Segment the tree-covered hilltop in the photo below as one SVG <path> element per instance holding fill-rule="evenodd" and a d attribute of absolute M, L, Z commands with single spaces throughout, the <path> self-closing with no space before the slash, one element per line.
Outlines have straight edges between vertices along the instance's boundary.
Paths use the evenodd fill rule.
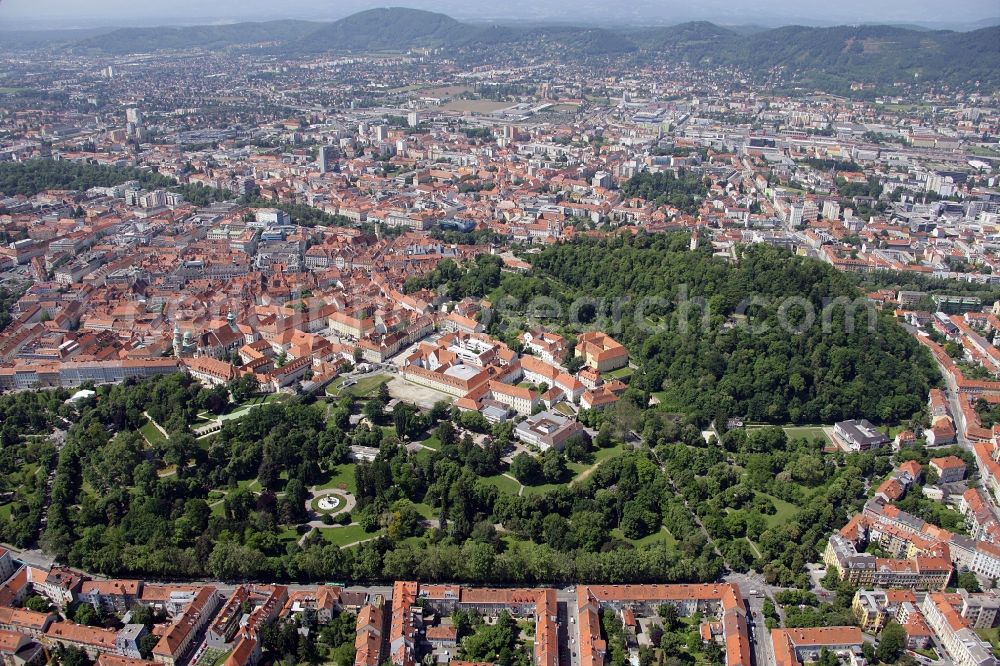
<path fill-rule="evenodd" d="M 827 309 L 828 325 L 822 326 L 824 307 L 834 299 L 853 300 L 862 296 L 849 278 L 825 264 L 761 244 L 743 248 L 736 263 L 713 257 L 709 248 L 689 252 L 687 235 L 662 235 L 560 244 L 528 257 L 534 269 L 526 275 L 505 275 L 491 300 L 500 304 L 509 295 L 514 303 L 527 304 L 538 294 L 556 299 L 568 313 L 575 299 L 590 298 L 604 301 L 579 308 L 581 323 L 609 330 L 629 348 L 638 367 L 631 384 L 703 423 L 732 416 L 773 423 L 828 423 L 847 418 L 866 417 L 877 422 L 905 420 L 920 410 L 928 389 L 940 379 L 928 354 L 886 313 L 874 313 L 874 329 L 869 331 L 869 311 L 862 300 L 854 304 L 854 326 L 847 326 L 847 308 L 838 305 Z M 815 316 L 813 325 L 803 326 L 803 304 L 808 304 Z M 612 317 L 614 300 L 619 300 L 620 317 Z M 523 314 L 515 305 L 511 322 Z M 557 327 L 566 323 L 557 320 L 546 322 Z M 457 279 L 472 282 L 466 275 Z"/>
<path fill-rule="evenodd" d="M 400 7 L 369 9 L 325 25 L 301 37 L 294 45 L 294 49 L 303 52 L 398 50 L 418 47 L 440 47 L 460 44 L 481 34 L 487 35 L 489 30 L 464 24 L 444 14 L 416 9 Z"/>
<path fill-rule="evenodd" d="M 174 179 L 151 170 L 125 166 L 114 166 L 45 159 L 34 159 L 21 162 L 0 162 L 0 194 L 11 196 L 17 195 L 32 196 L 47 190 L 62 190 L 83 191 L 95 187 L 111 187 L 135 180 L 148 189 L 166 189 L 183 194 L 186 200 L 198 205 L 206 205 L 211 202 L 225 200 L 233 196 L 229 191 L 207 187 L 201 184 L 181 185 Z"/>

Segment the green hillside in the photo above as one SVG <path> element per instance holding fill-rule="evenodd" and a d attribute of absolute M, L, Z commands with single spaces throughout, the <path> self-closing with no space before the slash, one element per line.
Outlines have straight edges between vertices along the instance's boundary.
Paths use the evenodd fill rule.
<path fill-rule="evenodd" d="M 443 14 L 405 8 L 378 8 L 361 12 L 317 29 L 292 46 L 294 50 L 305 52 L 380 50 L 394 50 L 418 47 L 437 47 L 454 46 L 464 42 L 468 36 L 471 27 Z M 472 32 L 478 32 L 479 28 L 471 28 Z"/>
<path fill-rule="evenodd" d="M 293 42 L 314 31 L 319 24 L 305 21 L 283 20 L 267 22 L 204 26 L 176 27 L 124 28 L 86 38 L 75 43 L 75 50 L 119 54 L 151 52 L 159 50 L 179 50 L 195 48 L 216 49 L 271 42 L 286 43 Z"/>
<path fill-rule="evenodd" d="M 935 31 L 885 26 L 842 26 L 826 28 L 790 26 L 769 30 L 738 32 L 706 22 L 691 22 L 668 27 L 622 30 L 558 26 L 518 27 L 466 24 L 440 13 L 398 7 L 367 10 L 332 23 L 323 24 L 298 21 L 282 21 L 194 27 L 121 29 L 75 41 L 75 49 L 113 54 L 196 48 L 217 49 L 269 44 L 275 54 L 293 55 L 341 52 L 402 51 L 414 48 L 439 48 L 463 51 L 469 58 L 485 60 L 514 51 L 528 56 L 557 54 L 565 60 L 630 57 L 639 62 L 668 60 L 739 67 L 758 75 L 780 71 L 786 83 L 844 91 L 854 81 L 886 85 L 901 82 L 943 82 L 958 85 L 978 82 L 987 88 L 1000 85 L 1000 27 L 994 26 L 970 32 Z"/>

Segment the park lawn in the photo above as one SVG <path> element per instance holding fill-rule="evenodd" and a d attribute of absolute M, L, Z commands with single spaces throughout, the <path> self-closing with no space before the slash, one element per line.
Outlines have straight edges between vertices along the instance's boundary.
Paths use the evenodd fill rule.
<path fill-rule="evenodd" d="M 436 454 L 435 450 L 424 448 L 422 448 L 411 454 L 411 455 L 421 461 L 428 459 L 432 456 Z"/>
<path fill-rule="evenodd" d="M 278 401 L 283 401 L 285 398 L 284 394 L 278 393 L 269 393 L 265 394 L 260 394 L 253 396 L 242 402 L 234 404 L 233 407 L 233 411 L 250 406 L 255 406 Z"/>
<path fill-rule="evenodd" d="M 356 465 L 352 463 L 338 465 L 327 481 L 322 484 L 316 486 L 316 490 L 337 489 L 345 490 L 355 495 L 357 491 L 355 472 Z"/>
<path fill-rule="evenodd" d="M 0 505 L 0 522 L 9 522 L 11 518 L 12 511 L 14 506 L 14 502 L 8 502 L 8 503 Z"/>
<path fill-rule="evenodd" d="M 677 541 L 673 535 L 664 527 L 659 531 L 638 539 L 627 539 L 619 528 L 616 528 L 611 531 L 611 535 L 616 538 L 630 543 L 637 547 L 653 545 L 664 545 L 669 549 L 673 549 L 677 546 Z"/>
<path fill-rule="evenodd" d="M 239 488 L 246 488 L 253 492 L 261 491 L 261 487 L 258 479 L 254 478 L 255 479 L 249 479 L 241 480 L 236 483 Z"/>
<path fill-rule="evenodd" d="M 210 511 L 211 515 L 219 517 L 225 517 L 225 505 L 224 501 L 220 501 L 216 504 L 210 504 Z"/>
<path fill-rule="evenodd" d="M 758 493 L 770 499 L 776 508 L 776 513 L 772 515 L 764 515 L 769 528 L 784 524 L 790 521 L 796 516 L 800 509 L 796 505 L 765 493 Z"/>
<path fill-rule="evenodd" d="M 153 423 L 148 418 L 146 422 L 139 430 L 140 432 L 149 444 L 154 447 L 165 443 L 167 439 Z"/>
<path fill-rule="evenodd" d="M 383 530 L 372 532 L 366 532 L 362 526 L 357 524 L 340 527 L 320 528 L 319 532 L 327 542 L 342 547 L 348 544 L 369 539 L 373 539 L 384 534 Z"/>
<path fill-rule="evenodd" d="M 508 548 L 512 548 L 521 545 L 527 545 L 534 547 L 534 542 L 526 539 L 521 539 L 511 533 L 504 533 L 501 538 Z"/>
<path fill-rule="evenodd" d="M 516 480 L 500 475 L 489 477 L 484 477 L 480 478 L 481 481 L 497 488 L 503 492 L 506 492 L 513 495 L 517 495 L 520 489 L 520 485 Z"/>
<path fill-rule="evenodd" d="M 424 519 L 430 519 L 434 518 L 435 509 L 429 505 L 425 503 L 415 503 L 412 505 L 414 508 Z"/>
<path fill-rule="evenodd" d="M 248 414 L 252 409 L 262 405 L 277 402 L 282 402 L 287 400 L 287 395 L 278 393 L 255 396 L 244 402 L 233 406 L 228 412 L 219 416 L 218 419 L 223 422 L 242 418 Z"/>
<path fill-rule="evenodd" d="M 418 442 L 427 448 L 434 449 L 435 451 L 440 450 L 442 444 L 440 440 L 435 434 L 423 441 Z"/>
<path fill-rule="evenodd" d="M 326 394 L 334 397 L 339 396 L 342 385 L 346 381 L 347 377 L 346 375 L 341 375 L 333 380 L 326 388 Z"/>
<path fill-rule="evenodd" d="M 298 542 L 302 535 L 298 533 L 296 526 L 292 526 L 287 528 L 278 534 L 279 539 L 284 542 Z"/>
<path fill-rule="evenodd" d="M 603 374 L 604 378 L 618 379 L 622 380 L 631 377 L 634 373 L 634 369 L 628 366 L 626 366 Z"/>
<path fill-rule="evenodd" d="M 568 485 L 564 483 L 549 483 L 547 484 L 542 484 L 533 486 L 525 485 L 524 488 L 523 494 L 527 496 L 534 495 L 539 495 Z"/>
<path fill-rule="evenodd" d="M 574 472 L 574 477 L 570 483 L 573 484 L 592 474 L 595 469 L 608 460 L 623 452 L 621 446 L 613 446 L 606 448 L 598 448 L 593 453 L 594 462 L 589 464 L 572 462 L 567 463 L 567 467 Z"/>

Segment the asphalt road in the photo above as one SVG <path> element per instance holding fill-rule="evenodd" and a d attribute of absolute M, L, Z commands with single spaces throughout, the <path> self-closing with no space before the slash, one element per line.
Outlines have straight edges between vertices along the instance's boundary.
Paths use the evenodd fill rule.
<path fill-rule="evenodd" d="M 772 597 L 777 588 L 768 585 L 759 574 L 750 573 L 746 574 L 734 574 L 724 577 L 727 582 L 737 584 L 743 597 L 747 601 L 751 615 L 748 619 L 754 666 L 771 666 L 775 663 L 770 635 L 765 625 L 765 619 L 763 613 L 763 603 L 767 597 Z M 751 590 L 755 590 L 764 596 L 751 595 Z"/>

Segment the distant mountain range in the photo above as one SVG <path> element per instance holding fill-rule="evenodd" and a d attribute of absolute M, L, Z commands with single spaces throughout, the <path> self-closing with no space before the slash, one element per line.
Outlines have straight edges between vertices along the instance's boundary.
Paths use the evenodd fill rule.
<path fill-rule="evenodd" d="M 827 27 L 790 26 L 774 29 L 729 29 L 706 21 L 643 29 L 605 29 L 592 27 L 487 25 L 463 23 L 443 14 L 402 7 L 367 10 L 328 24 L 290 20 L 269 22 L 170 28 L 129 28 L 75 37 L 59 34 L 55 42 L 77 51 L 110 54 L 142 53 L 165 49 L 269 47 L 276 53 L 299 55 L 346 52 L 400 51 L 416 48 L 442 48 L 485 55 L 494 49 L 550 50 L 566 58 L 581 59 L 614 56 L 673 60 L 706 65 L 733 65 L 761 74 L 782 66 L 790 82 L 834 89 L 859 81 L 887 84 L 899 81 L 966 83 L 978 81 L 990 91 L 1000 85 L 1000 25 L 967 32 L 937 31 L 915 28 L 872 25 Z"/>

